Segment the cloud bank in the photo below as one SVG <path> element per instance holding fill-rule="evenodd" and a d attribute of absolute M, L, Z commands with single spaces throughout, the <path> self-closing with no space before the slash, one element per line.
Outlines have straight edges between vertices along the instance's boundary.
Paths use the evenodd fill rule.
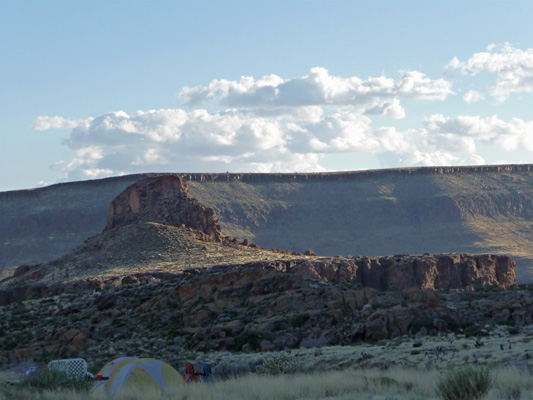
<path fill-rule="evenodd" d="M 486 117 L 465 115 L 449 116 L 437 111 L 421 118 L 416 126 L 402 130 L 396 122 L 407 117 L 406 105 L 426 104 L 438 109 L 456 98 L 451 82 L 443 78 L 433 79 L 418 71 L 401 71 L 397 79 L 383 76 L 362 79 L 356 76 L 343 78 L 331 75 L 326 69 L 317 67 L 301 78 L 284 79 L 274 74 L 260 78 L 244 77 L 237 81 L 217 79 L 205 86 L 185 87 L 178 94 L 187 108 L 140 111 L 130 114 L 120 111 L 81 120 L 70 120 L 63 117 L 38 117 L 32 126 L 34 130 L 71 129 L 70 135 L 64 142 L 73 152 L 73 159 L 56 162 L 52 167 L 63 174 L 63 179 L 87 179 L 129 173 L 153 171 L 198 172 L 324 172 L 323 159 L 343 153 L 374 155 L 380 167 L 484 164 L 485 160 L 478 151 L 480 145 L 496 146 L 506 151 L 522 150 L 533 153 L 533 122 L 520 119 L 502 120 L 495 115 Z M 522 51 L 507 45 L 501 48 L 490 47 L 487 53 L 477 53 L 464 62 L 454 57 L 447 67 L 469 76 L 485 71 L 496 74 L 497 84 L 489 88 L 487 94 L 501 100 L 518 91 L 532 91 L 531 50 Z M 468 103 L 483 101 L 486 95 L 480 90 L 470 90 L 461 98 Z M 206 108 L 219 110 L 209 113 Z"/>
<path fill-rule="evenodd" d="M 363 80 L 357 77 L 343 78 L 333 76 L 324 68 L 317 67 L 311 69 L 308 75 L 301 78 L 285 80 L 276 75 L 269 75 L 257 80 L 252 77 L 242 77 L 239 81 L 213 80 L 207 87 L 184 87 L 179 95 L 188 106 L 205 105 L 208 101 L 215 100 L 221 105 L 228 107 L 263 108 L 276 108 L 331 105 L 356 107 L 363 113 L 378 113 L 395 118 L 403 118 L 404 112 L 399 105 L 399 98 L 409 98 L 425 100 L 445 100 L 448 95 L 452 94 L 451 83 L 443 79 L 432 80 L 419 71 L 405 71 L 398 81 L 384 76 L 374 77 Z"/>
<path fill-rule="evenodd" d="M 449 63 L 448 68 L 452 70 L 457 70 L 466 75 L 476 75 L 485 72 L 496 74 L 496 80 L 495 84 L 489 88 L 489 94 L 499 101 L 503 102 L 513 93 L 529 93 L 533 92 L 533 49 L 522 50 L 511 46 L 508 42 L 502 46 L 498 46 L 494 44 L 489 45 L 486 52 L 481 52 L 473 54 L 467 61 L 461 61 L 455 56 Z"/>

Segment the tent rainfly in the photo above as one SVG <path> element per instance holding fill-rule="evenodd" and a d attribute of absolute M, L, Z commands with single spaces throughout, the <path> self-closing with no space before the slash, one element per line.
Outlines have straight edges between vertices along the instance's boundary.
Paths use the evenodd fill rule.
<path fill-rule="evenodd" d="M 95 382 L 91 392 L 103 392 L 110 397 L 124 389 L 139 390 L 143 391 L 148 390 L 159 390 L 165 392 L 171 388 L 183 384 L 183 379 L 179 373 L 171 366 L 163 361 L 147 358 L 140 359 L 136 357 L 122 357 L 112 361 L 104 366 L 97 375 L 97 380 Z"/>

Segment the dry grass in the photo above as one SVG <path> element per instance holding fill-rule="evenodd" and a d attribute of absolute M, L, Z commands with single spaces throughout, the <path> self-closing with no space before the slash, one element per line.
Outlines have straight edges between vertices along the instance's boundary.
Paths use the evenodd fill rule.
<path fill-rule="evenodd" d="M 121 400 L 177 400 L 194 399 L 217 400 L 297 400 L 320 399 L 344 400 L 351 399 L 396 400 L 437 399 L 436 382 L 442 373 L 434 369 L 426 370 L 402 368 L 396 368 L 385 371 L 373 369 L 334 371 L 317 374 L 300 374 L 285 376 L 271 376 L 249 375 L 239 378 L 216 382 L 212 384 L 195 384 L 185 385 L 168 393 L 133 391 L 125 391 L 114 399 Z M 532 375 L 526 370 L 500 368 L 493 370 L 494 384 L 485 398 L 487 400 L 514 399 L 533 399 L 533 390 Z M 0 400 L 28 399 L 43 400 L 101 400 L 105 398 L 102 394 L 82 394 L 70 392 L 10 393 L 0 394 Z"/>
<path fill-rule="evenodd" d="M 45 284 L 60 281 L 65 282 L 88 278 L 102 280 L 131 275 L 137 273 L 154 273 L 163 272 L 176 274 L 188 269 L 205 269 L 217 265 L 240 264 L 257 261 L 271 261 L 283 259 L 300 259 L 309 257 L 303 255 L 283 254 L 263 248 L 230 243 L 226 244 L 201 241 L 195 239 L 192 233 L 185 229 L 154 223 L 145 223 L 134 226 L 127 226 L 100 243 L 98 238 L 89 239 L 73 253 L 61 259 L 54 265 L 44 267 L 43 275 L 38 282 Z"/>
<path fill-rule="evenodd" d="M 482 241 L 475 243 L 476 246 L 494 249 L 496 252 L 526 258 L 533 258 L 533 251 L 531 247 L 531 232 L 532 222 L 518 218 L 494 218 L 478 215 L 474 217 L 470 216 L 466 219 L 467 225 L 481 237 Z"/>

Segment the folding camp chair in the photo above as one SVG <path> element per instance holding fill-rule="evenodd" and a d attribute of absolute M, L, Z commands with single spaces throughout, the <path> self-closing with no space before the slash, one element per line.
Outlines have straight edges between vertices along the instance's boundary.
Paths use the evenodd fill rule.
<path fill-rule="evenodd" d="M 84 359 L 80 358 L 74 359 L 68 359 L 54 360 L 49 362 L 48 367 L 49 369 L 57 371 L 64 373 L 69 378 L 82 378 L 87 376 L 87 363 Z"/>

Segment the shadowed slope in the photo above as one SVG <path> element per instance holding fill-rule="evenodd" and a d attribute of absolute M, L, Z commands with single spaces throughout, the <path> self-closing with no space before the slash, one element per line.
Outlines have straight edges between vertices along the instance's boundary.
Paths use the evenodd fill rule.
<path fill-rule="evenodd" d="M 533 170 L 530 165 L 512 166 L 427 168 L 400 169 L 319 174 L 185 174 L 193 196 L 217 213 L 224 235 L 251 240 L 263 247 L 285 249 L 300 252 L 311 249 L 321 255 L 370 255 L 439 253 L 443 252 L 500 253 L 511 255 L 518 261 L 518 281 L 529 281 L 533 262 Z M 0 220 L 0 268 L 46 261 L 65 253 L 88 237 L 100 232 L 105 225 L 109 202 L 128 185 L 139 178 L 132 176 L 58 185 L 36 190 L 0 193 L 0 212 L 6 217 Z"/>
<path fill-rule="evenodd" d="M 429 169 L 411 170 L 368 173 L 362 177 L 350 173 L 319 176 L 309 180 L 286 177 L 278 179 L 253 179 L 244 175 L 239 179 L 218 179 L 190 182 L 192 193 L 203 203 L 213 208 L 220 217 L 222 229 L 228 234 L 248 238 L 265 247 L 282 247 L 297 251 L 309 249 L 325 255 L 370 255 L 435 253 L 439 252 L 504 253 L 517 258 L 519 265 L 519 281 L 530 281 L 533 262 L 533 172 L 526 168 L 514 170 L 458 170 L 453 173 L 434 173 Z"/>

